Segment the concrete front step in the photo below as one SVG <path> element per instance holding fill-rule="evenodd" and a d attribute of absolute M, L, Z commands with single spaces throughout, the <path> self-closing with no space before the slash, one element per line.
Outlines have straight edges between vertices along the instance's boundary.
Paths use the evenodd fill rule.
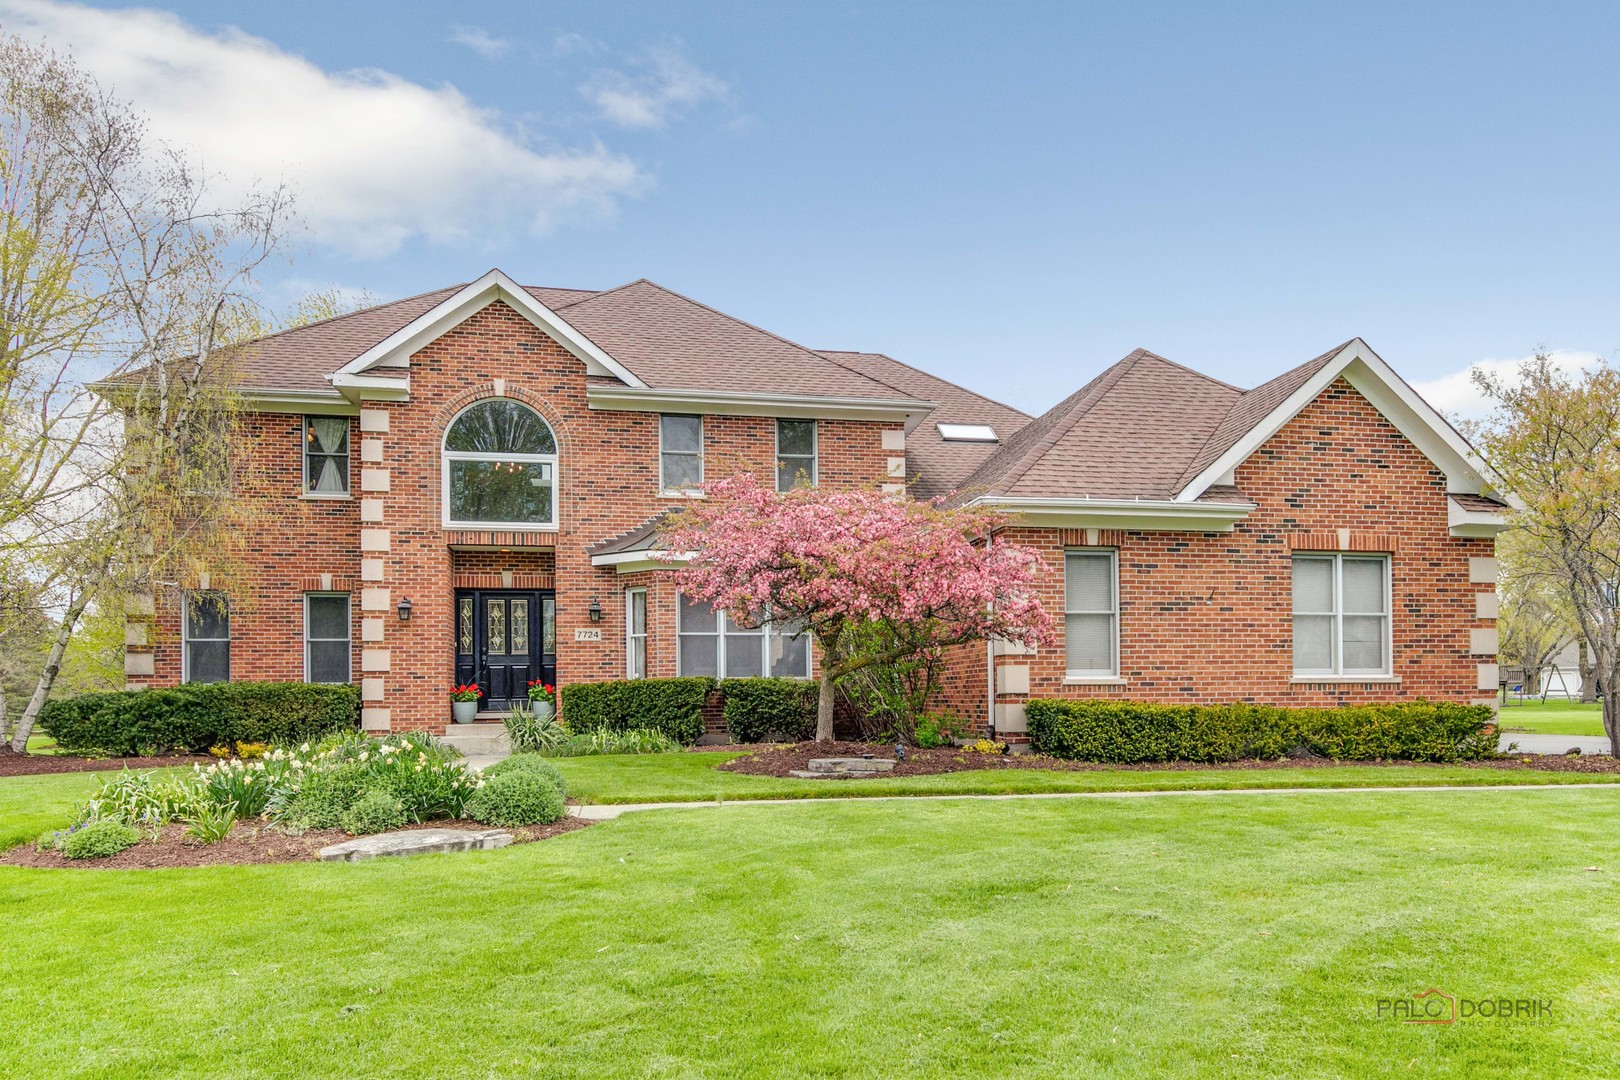
<path fill-rule="evenodd" d="M 504 756 L 511 752 L 510 739 L 503 724 L 497 723 L 475 723 L 471 724 L 453 724 L 448 726 L 444 735 L 440 736 L 440 741 L 456 749 L 465 757 L 497 755 Z"/>

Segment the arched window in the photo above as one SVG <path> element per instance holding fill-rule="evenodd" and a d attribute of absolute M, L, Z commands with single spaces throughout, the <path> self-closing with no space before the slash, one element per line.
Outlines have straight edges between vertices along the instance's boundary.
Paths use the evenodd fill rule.
<path fill-rule="evenodd" d="M 500 398 L 477 402 L 458 414 L 446 430 L 443 455 L 444 519 L 447 526 L 487 527 L 492 526 L 526 527 L 555 525 L 557 448 L 552 430 L 534 410 L 512 399 Z"/>

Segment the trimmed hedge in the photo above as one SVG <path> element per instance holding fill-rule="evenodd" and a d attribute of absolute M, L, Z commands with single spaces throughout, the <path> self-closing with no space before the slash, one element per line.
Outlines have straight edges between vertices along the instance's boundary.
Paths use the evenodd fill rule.
<path fill-rule="evenodd" d="M 1062 758 L 1109 763 L 1173 761 L 1224 762 L 1246 759 L 1274 759 L 1301 751 L 1336 760 L 1405 760 L 1427 762 L 1455 762 L 1496 757 L 1495 717 L 1490 707 L 1421 700 L 1337 708 L 1288 708 L 1249 704 L 1207 706 L 1155 704 L 1106 700 L 1031 700 L 1025 709 L 1034 751 Z"/>
<path fill-rule="evenodd" d="M 95 752 L 122 756 L 169 751 L 206 752 L 211 746 L 245 743 L 298 743 L 315 740 L 340 729 L 357 727 L 360 701 L 357 686 L 262 682 L 231 682 L 93 694 L 48 702 L 41 712 L 38 725 L 63 749 L 72 753 Z"/>
<path fill-rule="evenodd" d="M 704 729 L 702 710 L 715 681 L 706 677 L 683 677 L 624 680 L 569 684 L 561 688 L 562 719 L 571 732 L 580 734 L 603 730 L 619 732 L 635 729 L 645 729 L 657 731 L 685 745 L 692 745 L 702 736 Z"/>
<path fill-rule="evenodd" d="M 752 743 L 771 739 L 795 742 L 811 739 L 815 729 L 819 684 L 801 679 L 759 677 L 725 679 L 718 685 L 724 697 L 723 714 L 730 739 L 736 743 Z"/>

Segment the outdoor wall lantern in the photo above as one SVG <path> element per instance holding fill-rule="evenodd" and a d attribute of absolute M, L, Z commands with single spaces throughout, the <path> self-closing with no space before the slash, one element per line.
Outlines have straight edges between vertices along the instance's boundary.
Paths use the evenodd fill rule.
<path fill-rule="evenodd" d="M 600 622 L 602 617 L 602 609 L 598 598 L 593 597 L 590 603 L 588 610 L 589 618 L 593 623 Z"/>
<path fill-rule="evenodd" d="M 398 619 L 403 622 L 409 620 L 411 616 L 412 604 L 408 597 L 402 597 L 397 607 Z"/>

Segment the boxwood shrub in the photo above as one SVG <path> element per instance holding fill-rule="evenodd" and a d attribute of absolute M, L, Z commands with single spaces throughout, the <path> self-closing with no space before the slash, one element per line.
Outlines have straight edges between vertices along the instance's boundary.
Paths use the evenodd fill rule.
<path fill-rule="evenodd" d="M 771 739 L 796 742 L 811 738 L 814 734 L 817 708 L 818 684 L 801 679 L 777 678 L 734 678 L 721 681 L 719 685 L 724 698 L 723 713 L 730 739 L 736 743 L 751 743 Z"/>
<path fill-rule="evenodd" d="M 704 732 L 703 709 L 705 701 L 716 682 L 707 676 L 624 680 L 569 684 L 561 689 L 561 717 L 569 730 L 577 734 L 604 730 L 618 732 L 634 729 L 655 730 L 685 745 L 693 745 Z"/>
<path fill-rule="evenodd" d="M 171 751 L 205 752 L 212 746 L 242 743 L 297 743 L 316 740 L 334 731 L 358 725 L 359 693 L 355 686 L 264 682 L 187 684 L 172 688 L 90 694 L 46 703 L 38 723 L 65 751 L 129 755 Z"/>
<path fill-rule="evenodd" d="M 1423 700 L 1336 708 L 1288 708 L 1253 704 L 1203 705 L 1154 704 L 1111 700 L 1047 700 L 1028 701 L 1026 715 L 1034 751 L 1064 758 L 1109 763 L 1169 761 L 1224 762 L 1245 759 L 1273 759 L 1301 751 L 1336 760 L 1404 760 L 1428 762 L 1451 762 L 1491 758 L 1498 752 L 1493 713 L 1489 707 Z"/>

